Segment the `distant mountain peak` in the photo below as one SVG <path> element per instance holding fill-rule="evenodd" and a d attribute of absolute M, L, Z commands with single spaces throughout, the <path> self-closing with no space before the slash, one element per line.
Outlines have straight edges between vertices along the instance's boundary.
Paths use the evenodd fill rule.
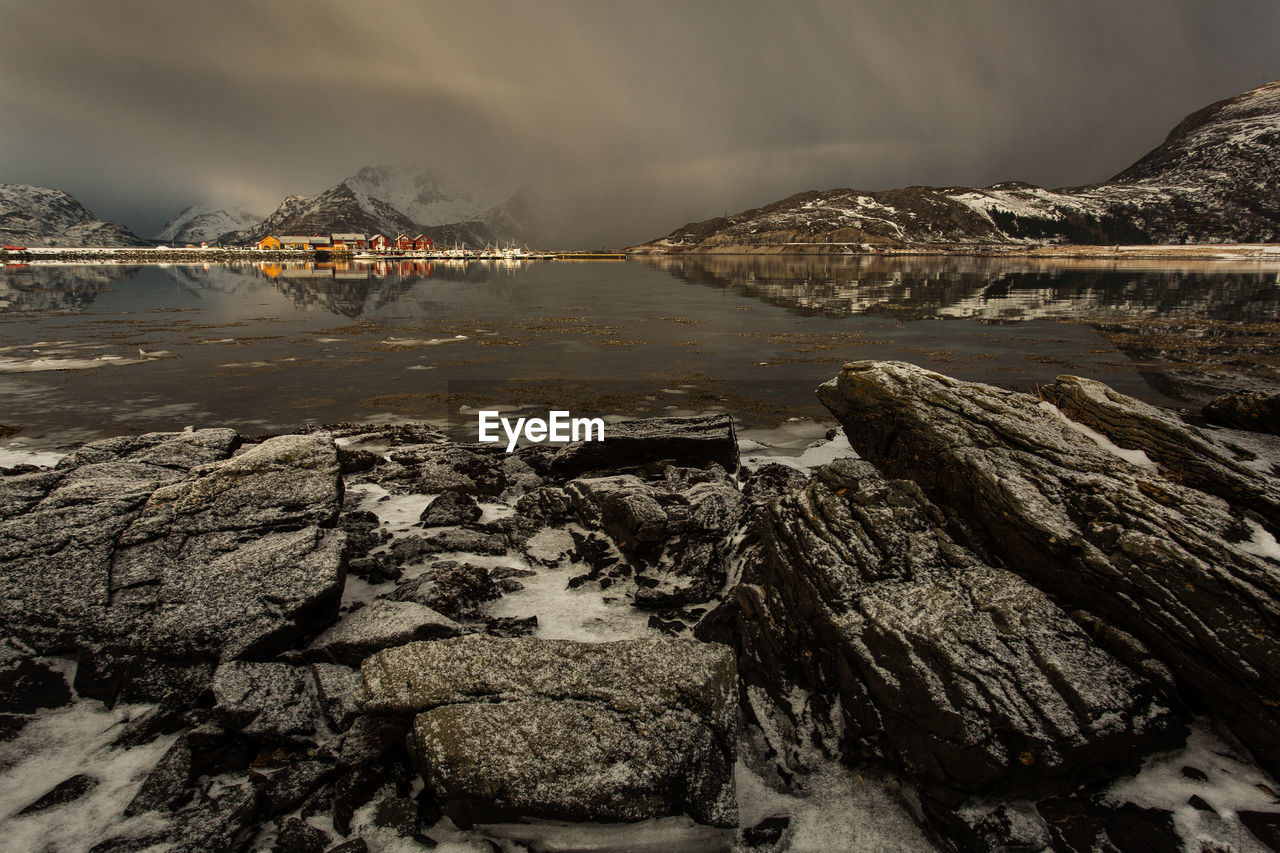
<path fill-rule="evenodd" d="M 184 243 L 215 242 L 223 234 L 251 227 L 262 220 L 262 214 L 251 212 L 240 206 L 222 208 L 207 204 L 191 205 L 169 220 L 153 239 L 162 242 Z"/>
<path fill-rule="evenodd" d="M 636 249 L 662 253 L 804 253 L 855 252 L 894 247 L 925 246 L 1076 243 L 1271 242 L 1280 240 L 1280 84 L 1279 80 L 1207 106 L 1184 118 L 1158 147 L 1107 182 L 1082 187 L 1052 190 L 1012 180 L 986 187 L 912 187 L 876 192 L 847 189 L 802 192 L 766 206 L 734 215 L 689 224 Z"/>
<path fill-rule="evenodd" d="M 480 245 L 491 242 L 527 241 L 528 204 L 517 200 L 516 191 L 488 186 L 462 188 L 444 179 L 432 170 L 390 165 L 363 166 L 336 185 L 313 196 L 290 195 L 273 214 L 253 226 L 223 236 L 224 241 L 250 242 L 268 234 L 349 232 L 382 233 L 388 235 L 425 233 L 440 242 Z"/>
<path fill-rule="evenodd" d="M 0 184 L 0 242 L 7 245 L 80 247 L 85 246 L 122 247 L 147 245 L 147 242 L 122 225 L 98 219 L 70 194 L 60 190 L 23 184 Z"/>

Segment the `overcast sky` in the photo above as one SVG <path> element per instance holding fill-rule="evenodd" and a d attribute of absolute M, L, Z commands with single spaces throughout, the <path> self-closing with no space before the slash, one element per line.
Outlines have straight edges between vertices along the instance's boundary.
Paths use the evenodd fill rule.
<path fill-rule="evenodd" d="M 79 2 L 0 0 L 0 182 L 37 184 L 70 191 L 100 217 L 121 222 L 148 236 L 189 202 L 241 203 L 266 214 L 288 193 L 315 193 L 370 163 L 430 164 L 445 176 L 527 186 L 545 201 L 546 227 L 564 244 L 617 245 L 652 239 L 686 223 L 758 205 L 807 189 L 991 183 L 1012 178 L 1057 187 L 1106 179 L 1158 144 L 1184 114 L 1280 76 L 1280 3 L 1189 0 L 1025 0 L 873 2 L 731 1 L 453 2 Z"/>

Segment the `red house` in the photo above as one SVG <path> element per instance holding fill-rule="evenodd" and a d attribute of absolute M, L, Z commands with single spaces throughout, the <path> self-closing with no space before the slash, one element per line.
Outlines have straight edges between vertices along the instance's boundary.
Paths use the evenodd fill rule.
<path fill-rule="evenodd" d="M 420 234 L 414 238 L 414 249 L 417 251 L 430 251 L 433 247 L 433 242 L 430 238 Z"/>
<path fill-rule="evenodd" d="M 394 241 L 394 249 L 397 251 L 412 251 L 414 248 L 414 239 L 401 233 Z"/>
<path fill-rule="evenodd" d="M 373 251 L 387 251 L 390 247 L 390 243 L 387 237 L 380 234 L 375 234 L 370 237 L 368 241 L 369 249 Z"/>

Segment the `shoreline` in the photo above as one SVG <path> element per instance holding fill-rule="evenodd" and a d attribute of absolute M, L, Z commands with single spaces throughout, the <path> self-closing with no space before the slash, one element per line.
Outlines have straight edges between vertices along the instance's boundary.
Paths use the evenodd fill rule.
<path fill-rule="evenodd" d="M 1035 246 L 958 244 L 882 247 L 864 244 L 812 243 L 753 246 L 735 244 L 705 249 L 685 249 L 644 246 L 629 247 L 627 253 L 640 259 L 694 256 L 744 256 L 823 257 L 842 256 L 861 258 L 916 256 L 968 257 L 1087 260 L 1166 260 L 1249 261 L 1272 262 L 1280 266 L 1280 244 L 1111 245 L 1107 246 L 1085 245 Z"/>

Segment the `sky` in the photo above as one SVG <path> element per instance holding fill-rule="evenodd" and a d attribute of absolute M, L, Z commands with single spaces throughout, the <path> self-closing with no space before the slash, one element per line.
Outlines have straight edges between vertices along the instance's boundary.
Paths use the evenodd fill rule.
<path fill-rule="evenodd" d="M 537 202 L 544 239 L 561 246 L 622 246 L 659 237 L 684 224 L 759 206 L 803 190 L 848 187 L 872 190 L 909 185 L 983 185 L 1015 179 L 1058 188 L 1105 180 L 1157 145 L 1185 114 L 1280 77 L 1280 4 L 1270 0 L 903 0 L 826 2 L 759 0 L 464 2 L 248 2 L 0 0 L 0 182 L 51 186 L 73 194 L 96 214 L 149 236 L 189 203 L 240 204 L 266 215 L 288 194 L 321 192 L 367 164 L 423 165 L 456 184 L 524 187 Z"/>

